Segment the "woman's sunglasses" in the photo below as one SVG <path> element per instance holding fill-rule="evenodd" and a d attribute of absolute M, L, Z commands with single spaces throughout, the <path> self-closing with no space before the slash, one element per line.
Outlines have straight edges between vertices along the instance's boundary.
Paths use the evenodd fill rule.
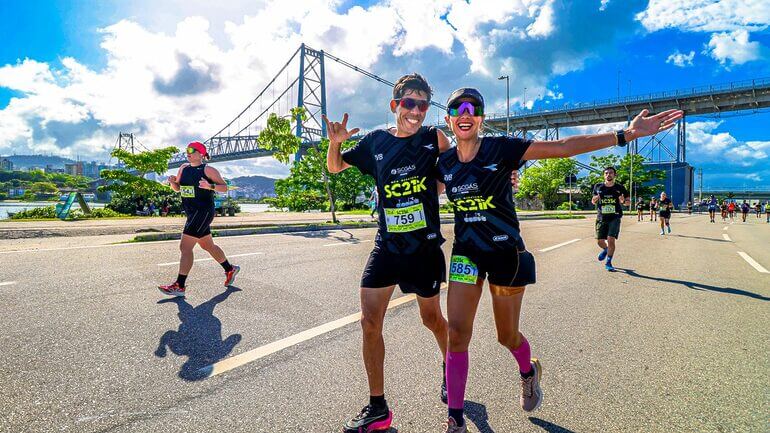
<path fill-rule="evenodd" d="M 468 102 L 463 102 L 459 103 L 455 103 L 448 107 L 447 111 L 450 117 L 457 117 L 461 116 L 465 111 L 471 116 L 482 116 L 484 113 L 484 109 L 483 105 L 475 104 Z"/>
<path fill-rule="evenodd" d="M 192 154 L 197 152 L 199 151 L 191 147 L 186 148 L 186 154 Z"/>
<path fill-rule="evenodd" d="M 420 100 L 406 97 L 404 98 L 394 99 L 401 107 L 407 110 L 411 110 L 416 107 L 422 112 L 426 112 L 430 106 L 430 102 L 426 100 Z"/>

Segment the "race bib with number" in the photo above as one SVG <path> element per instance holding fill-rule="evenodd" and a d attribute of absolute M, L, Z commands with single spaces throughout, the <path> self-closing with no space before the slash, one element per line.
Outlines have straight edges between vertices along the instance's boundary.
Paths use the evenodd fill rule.
<path fill-rule="evenodd" d="M 469 284 L 476 284 L 478 276 L 478 267 L 470 259 L 464 256 L 452 255 L 450 263 L 450 281 Z"/>
<path fill-rule="evenodd" d="M 391 233 L 402 233 L 414 231 L 428 226 L 425 220 L 424 208 L 422 202 L 414 205 L 402 208 L 384 208 L 385 214 L 387 231 Z"/>
<path fill-rule="evenodd" d="M 602 205 L 601 208 L 601 213 L 604 214 L 615 214 L 616 212 L 616 206 L 613 204 L 609 205 Z"/>
<path fill-rule="evenodd" d="M 181 197 L 186 198 L 193 198 L 195 197 L 195 193 L 194 186 L 186 185 L 181 185 L 180 187 L 180 191 Z"/>

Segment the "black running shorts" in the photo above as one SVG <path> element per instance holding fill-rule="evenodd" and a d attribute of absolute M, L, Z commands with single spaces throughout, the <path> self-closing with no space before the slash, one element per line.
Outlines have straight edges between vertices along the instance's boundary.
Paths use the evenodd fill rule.
<path fill-rule="evenodd" d="M 671 211 L 669 210 L 662 210 L 659 212 L 659 216 L 662 218 L 670 219 L 671 217 Z"/>
<path fill-rule="evenodd" d="M 187 220 L 182 233 L 196 238 L 201 238 L 211 234 L 210 226 L 215 214 L 215 210 L 213 207 L 208 209 L 194 209 L 186 210 Z"/>
<path fill-rule="evenodd" d="M 533 255 L 524 248 L 522 242 L 522 248 L 518 250 L 509 250 L 494 252 L 481 252 L 465 248 L 459 244 L 453 245 L 452 254 L 450 262 L 450 283 L 454 282 L 470 284 L 477 284 L 485 279 L 491 284 L 509 287 L 522 287 L 536 282 L 536 267 Z"/>
<path fill-rule="evenodd" d="M 614 218 L 608 221 L 600 220 L 602 221 L 596 220 L 596 238 L 600 240 L 605 240 L 609 237 L 612 237 L 618 240 L 619 236 L 621 223 L 621 219 L 619 216 L 618 218 Z"/>
<path fill-rule="evenodd" d="M 380 288 L 398 285 L 403 293 L 413 293 L 424 298 L 429 298 L 439 294 L 441 283 L 446 282 L 446 264 L 444 255 L 440 245 L 431 245 L 413 254 L 396 254 L 376 244 L 369 257 L 361 279 L 361 288 Z"/>

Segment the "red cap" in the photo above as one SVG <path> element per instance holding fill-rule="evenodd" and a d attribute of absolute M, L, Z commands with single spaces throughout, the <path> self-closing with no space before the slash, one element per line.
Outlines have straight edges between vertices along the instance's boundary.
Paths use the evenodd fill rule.
<path fill-rule="evenodd" d="M 209 156 L 207 152 L 206 148 L 204 144 L 196 141 L 197 142 L 192 142 L 187 145 L 188 148 L 193 148 L 204 156 Z"/>

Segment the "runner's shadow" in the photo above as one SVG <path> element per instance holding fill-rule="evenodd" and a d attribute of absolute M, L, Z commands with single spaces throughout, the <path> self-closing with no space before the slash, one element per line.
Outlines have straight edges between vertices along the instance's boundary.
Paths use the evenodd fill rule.
<path fill-rule="evenodd" d="M 770 300 L 770 298 L 751 292 L 739 289 L 724 287 L 713 286 L 705 284 L 688 281 L 671 279 L 641 275 L 632 269 L 616 268 L 616 271 L 623 272 L 631 276 L 644 279 L 679 284 L 694 290 L 699 290 L 712 291 L 722 293 L 738 295 L 744 296 L 760 300 L 766 301 Z"/>
<path fill-rule="evenodd" d="M 178 316 L 181 322 L 177 331 L 168 330 L 161 336 L 158 347 L 153 354 L 158 357 L 165 357 L 168 349 L 178 356 L 188 356 L 187 360 L 182 366 L 178 374 L 180 378 L 189 381 L 203 380 L 207 375 L 201 369 L 214 363 L 227 356 L 241 340 L 241 334 L 233 334 L 222 340 L 221 322 L 213 313 L 214 307 L 228 298 L 230 294 L 242 290 L 231 285 L 226 291 L 195 307 L 189 304 L 184 297 L 178 297 L 162 299 L 157 304 L 174 303 L 178 306 Z"/>
<path fill-rule="evenodd" d="M 467 400 L 464 403 L 464 412 L 467 417 L 476 427 L 480 433 L 495 433 L 494 429 L 488 424 L 488 413 L 485 405 Z"/>
<path fill-rule="evenodd" d="M 730 242 L 724 239 L 719 239 L 703 237 L 695 236 L 689 236 L 678 234 L 673 234 L 668 236 L 686 238 L 697 239 L 713 241 L 718 242 Z"/>
<path fill-rule="evenodd" d="M 575 433 L 573 431 L 552 423 L 535 417 L 529 417 L 530 422 L 542 428 L 549 433 Z"/>

